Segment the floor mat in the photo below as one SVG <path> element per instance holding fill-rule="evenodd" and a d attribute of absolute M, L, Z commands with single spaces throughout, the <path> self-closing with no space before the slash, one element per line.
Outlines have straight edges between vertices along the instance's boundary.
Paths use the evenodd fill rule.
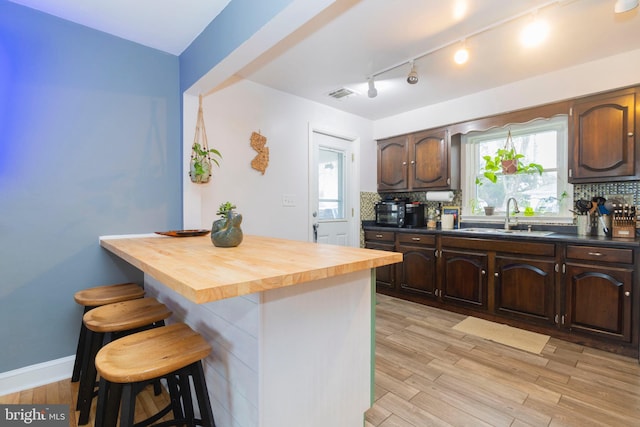
<path fill-rule="evenodd" d="M 485 320 L 469 316 L 454 326 L 453 329 L 469 334 L 477 336 L 496 342 L 516 348 L 533 353 L 540 354 L 549 339 L 549 336 L 512 327 L 506 325 Z"/>

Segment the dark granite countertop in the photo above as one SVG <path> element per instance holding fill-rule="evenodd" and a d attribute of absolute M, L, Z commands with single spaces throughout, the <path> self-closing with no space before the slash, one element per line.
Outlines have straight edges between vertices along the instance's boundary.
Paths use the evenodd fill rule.
<path fill-rule="evenodd" d="M 528 234 L 526 226 L 512 227 L 516 233 L 506 233 L 492 224 L 493 228 L 487 224 L 462 224 L 461 229 L 449 230 L 418 228 L 404 228 L 376 226 L 374 221 L 363 221 L 362 226 L 365 231 L 390 231 L 402 233 L 435 234 L 473 238 L 508 240 L 522 240 L 555 243 L 571 243 L 585 245 L 593 245 L 611 247 L 624 247 L 635 248 L 640 247 L 640 238 L 627 239 L 602 236 L 584 236 L 576 235 L 576 226 L 550 226 L 536 225 L 532 226 L 533 233 Z M 496 232 L 481 232 L 479 228 L 487 228 Z M 548 232 L 541 235 L 541 231 Z"/>

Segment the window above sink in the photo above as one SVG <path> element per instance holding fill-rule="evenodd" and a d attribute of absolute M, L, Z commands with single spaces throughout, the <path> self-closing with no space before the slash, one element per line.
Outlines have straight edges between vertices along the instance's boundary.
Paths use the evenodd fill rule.
<path fill-rule="evenodd" d="M 567 149 L 568 119 L 565 114 L 549 119 L 538 119 L 525 124 L 514 124 L 491 130 L 470 132 L 462 137 L 462 216 L 463 220 L 486 222 L 503 222 L 505 215 L 505 202 L 510 197 L 515 197 L 520 208 L 520 212 L 517 216 L 521 222 L 566 224 L 572 222 L 573 191 L 572 185 L 567 183 Z M 535 162 L 542 165 L 545 170 L 541 173 L 508 175 L 497 174 L 497 183 L 486 182 L 480 185 L 476 184 L 476 178 L 482 176 L 483 156 L 492 155 L 504 145 L 510 130 L 517 152 L 526 156 L 527 163 Z M 493 215 L 485 215 L 483 208 L 492 205 L 496 207 Z"/>

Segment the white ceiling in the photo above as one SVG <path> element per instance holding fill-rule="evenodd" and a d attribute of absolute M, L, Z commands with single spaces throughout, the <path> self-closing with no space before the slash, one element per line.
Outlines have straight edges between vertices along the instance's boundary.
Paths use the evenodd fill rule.
<path fill-rule="evenodd" d="M 329 8 L 241 70 L 237 74 L 258 83 L 374 120 L 538 75 L 631 50 L 640 49 L 640 17 L 638 8 L 623 14 L 614 14 L 614 0 L 337 0 Z M 18 3 L 170 53 L 179 54 L 230 1 L 226 0 L 114 0 L 99 2 L 80 0 L 11 0 Z M 518 42 L 518 31 L 531 17 L 530 11 L 542 6 L 537 17 L 547 19 L 552 27 L 547 43 L 532 49 L 523 49 Z M 417 85 L 406 84 L 409 64 L 384 73 L 376 78 L 378 97 L 368 99 L 366 80 L 368 76 L 417 57 L 424 53 L 453 43 L 415 62 L 420 79 Z M 465 40 L 471 54 L 470 62 L 463 66 L 456 65 L 451 59 L 459 40 L 502 21 L 508 22 Z M 359 93 L 337 101 L 327 94 L 343 87 Z M 455 12 L 459 5 L 466 5 L 466 11 L 458 16 Z M 512 22 L 509 18 L 525 14 Z"/>
<path fill-rule="evenodd" d="M 33 0 L 9 0 L 11 1 L 95 29 L 150 47 L 176 55 L 181 54 L 204 29 L 224 8 L 231 0 Z"/>

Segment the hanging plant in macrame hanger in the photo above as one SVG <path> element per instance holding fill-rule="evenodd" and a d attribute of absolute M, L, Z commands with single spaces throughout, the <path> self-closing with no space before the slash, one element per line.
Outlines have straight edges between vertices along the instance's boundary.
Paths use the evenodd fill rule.
<path fill-rule="evenodd" d="M 501 164 L 502 170 L 504 175 L 510 175 L 515 174 L 518 170 L 518 159 L 523 156 L 517 154 L 511 134 L 511 132 L 509 129 L 508 134 L 504 148 L 500 154 L 502 159 Z"/>
<path fill-rule="evenodd" d="M 209 182 L 211 176 L 212 162 L 219 166 L 219 163 L 215 156 L 222 158 L 221 153 L 215 149 L 209 149 L 204 121 L 202 103 L 202 94 L 199 97 L 199 105 L 194 140 L 192 147 L 189 176 L 192 182 L 202 184 Z"/>

